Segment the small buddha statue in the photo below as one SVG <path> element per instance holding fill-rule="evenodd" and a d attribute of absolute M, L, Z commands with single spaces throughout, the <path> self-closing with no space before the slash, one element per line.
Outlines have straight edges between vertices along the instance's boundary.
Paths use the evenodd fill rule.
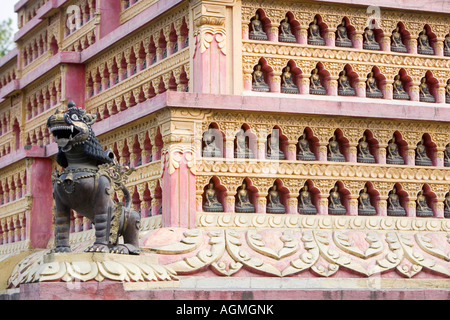
<path fill-rule="evenodd" d="M 444 217 L 446 218 L 450 218 L 450 192 L 449 192 L 445 195 L 444 204 Z"/>
<path fill-rule="evenodd" d="M 434 51 L 429 42 L 429 38 L 427 34 L 426 28 L 424 28 L 420 33 L 418 39 L 417 51 L 419 54 L 434 55 Z"/>
<path fill-rule="evenodd" d="M 333 138 L 330 138 L 328 146 L 328 154 L 327 159 L 328 161 L 345 162 L 345 158 L 343 154 L 340 152 L 339 147 L 339 143 L 336 138 L 336 137 L 335 133 L 332 137 Z"/>
<path fill-rule="evenodd" d="M 341 24 L 338 25 L 336 33 L 335 45 L 339 47 L 352 47 L 352 41 L 348 38 L 347 33 L 347 29 L 345 19 L 343 19 L 341 23 Z"/>
<path fill-rule="evenodd" d="M 391 40 L 391 51 L 395 52 L 406 53 L 407 53 L 407 49 L 402 40 L 402 36 L 400 32 L 400 28 L 398 25 L 392 33 Z"/>
<path fill-rule="evenodd" d="M 296 43 L 297 41 L 291 30 L 291 25 L 290 25 L 288 16 L 286 15 L 282 22 L 281 21 L 280 25 L 279 42 L 285 42 Z"/>
<path fill-rule="evenodd" d="M 387 149 L 386 162 L 388 164 L 398 164 L 402 165 L 405 164 L 403 157 L 399 154 L 399 151 L 398 146 L 395 140 L 394 136 L 388 143 Z"/>
<path fill-rule="evenodd" d="M 331 215 L 345 215 L 347 212 L 346 208 L 342 205 L 340 195 L 338 188 L 338 185 L 335 185 L 331 191 L 328 200 L 328 213 Z"/>
<path fill-rule="evenodd" d="M 312 202 L 311 198 L 311 194 L 310 192 L 307 184 L 305 184 L 303 188 L 300 190 L 300 194 L 298 204 L 298 212 L 301 214 L 305 214 L 310 215 L 317 214 L 317 209 Z"/>
<path fill-rule="evenodd" d="M 280 150 L 279 138 L 278 140 L 276 136 L 269 135 L 267 139 L 267 151 L 266 155 L 267 159 L 278 160 L 284 160 L 285 158 L 284 152 Z"/>
<path fill-rule="evenodd" d="M 370 196 L 367 191 L 367 187 L 365 185 L 363 189 L 363 190 L 360 191 L 358 201 L 358 215 L 376 215 L 376 211 L 374 207 L 371 204 L 370 200 Z"/>
<path fill-rule="evenodd" d="M 387 215 L 390 216 L 406 216 L 406 212 L 404 208 L 402 207 L 400 203 L 400 199 L 397 193 L 396 187 L 394 187 L 389 193 L 387 203 Z"/>
<path fill-rule="evenodd" d="M 222 204 L 218 201 L 214 183 L 211 179 L 206 190 L 205 191 L 205 198 L 206 200 L 202 207 L 204 212 L 223 212 L 224 210 Z"/>
<path fill-rule="evenodd" d="M 447 79 L 447 84 L 445 88 L 445 91 L 446 103 L 450 103 L 450 78 L 448 81 Z"/>
<path fill-rule="evenodd" d="M 426 81 L 426 77 L 423 77 L 419 86 L 419 100 L 423 102 L 432 102 L 432 103 L 436 102 L 434 97 L 433 96 L 429 91 L 428 85 Z"/>
<path fill-rule="evenodd" d="M 380 50 L 380 45 L 376 42 L 375 37 L 375 35 L 372 29 L 368 27 L 366 27 L 363 34 L 363 48 L 369 50 Z"/>
<path fill-rule="evenodd" d="M 406 100 L 410 100 L 410 97 L 408 93 L 404 90 L 400 75 L 398 74 L 394 77 L 393 88 L 393 98 L 395 99 Z"/>
<path fill-rule="evenodd" d="M 205 143 L 205 147 L 203 148 L 202 155 L 204 157 L 222 157 L 222 153 L 220 149 L 217 147 L 215 139 L 216 138 L 214 134 L 213 135 L 214 129 L 215 128 L 209 127 L 208 129 L 203 136 L 203 140 Z"/>
<path fill-rule="evenodd" d="M 355 96 L 356 94 L 355 90 L 351 87 L 350 83 L 345 70 L 344 70 L 340 72 L 338 80 L 338 93 L 339 95 L 348 96 Z"/>
<path fill-rule="evenodd" d="M 306 136 L 306 133 L 303 133 L 301 137 L 299 138 L 298 143 L 298 147 L 297 160 L 310 161 L 315 161 L 316 157 L 314 153 L 310 150 L 309 143 Z"/>
<path fill-rule="evenodd" d="M 322 86 L 319 74 L 319 69 L 316 67 L 317 68 L 313 69 L 312 74 L 310 78 L 310 93 L 313 94 L 322 95 L 326 95 L 326 91 L 324 87 Z"/>
<path fill-rule="evenodd" d="M 298 87 L 294 84 L 293 80 L 293 76 L 291 72 L 290 66 L 286 66 L 283 70 L 281 78 L 282 82 L 281 87 L 281 92 L 284 93 L 291 93 L 295 94 L 299 93 Z"/>
<path fill-rule="evenodd" d="M 275 182 L 274 184 L 269 190 L 267 199 L 267 203 L 266 212 L 269 213 L 285 213 L 285 208 L 283 204 L 281 204 L 280 199 L 280 195 Z"/>
<path fill-rule="evenodd" d="M 444 40 L 444 56 L 450 56 L 450 33 L 448 34 L 447 34 Z"/>
<path fill-rule="evenodd" d="M 426 197 L 423 190 L 420 190 L 417 196 L 416 203 L 416 216 L 419 217 L 431 217 L 433 216 L 433 212 L 431 208 L 427 205 Z"/>
<path fill-rule="evenodd" d="M 450 143 L 446 145 L 444 152 L 444 166 L 446 167 L 450 167 Z"/>
<path fill-rule="evenodd" d="M 245 181 L 243 181 L 242 185 L 238 188 L 237 195 L 237 199 L 235 206 L 235 211 L 239 213 L 253 213 L 255 212 L 255 208 L 253 204 L 250 201 L 249 197 L 249 193 L 247 189 L 247 185 Z"/>
<path fill-rule="evenodd" d="M 259 13 L 256 13 L 254 18 L 251 20 L 250 27 L 250 31 L 249 38 L 253 40 L 268 40 L 267 34 L 264 32 L 263 27 L 262 21 L 260 19 Z"/>
<path fill-rule="evenodd" d="M 370 72 L 368 75 L 366 83 L 366 97 L 375 98 L 383 98 L 383 95 L 381 91 L 377 86 L 377 83 L 375 78 L 373 72 Z"/>
<path fill-rule="evenodd" d="M 357 148 L 357 162 L 364 163 L 375 163 L 375 159 L 373 155 L 370 152 L 369 147 L 369 143 L 365 140 L 367 140 L 367 138 L 365 134 L 363 134 L 363 137 L 359 140 Z"/>
<path fill-rule="evenodd" d="M 416 150 L 415 163 L 416 165 L 427 166 L 432 166 L 432 162 L 430 158 L 427 155 L 426 151 L 426 147 L 424 143 L 424 139 L 422 138 L 417 144 Z"/>
<path fill-rule="evenodd" d="M 253 79 L 252 90 L 254 91 L 265 92 L 269 92 L 270 90 L 269 86 L 265 82 L 264 78 L 264 74 L 262 70 L 262 67 L 259 63 L 255 68 L 254 72 L 253 73 Z"/>
<path fill-rule="evenodd" d="M 320 31 L 320 27 L 318 24 L 318 23 L 316 16 L 311 24 L 310 22 L 309 29 L 308 44 L 313 45 L 318 45 L 323 46 L 326 44 L 324 39 L 321 36 Z"/>
<path fill-rule="evenodd" d="M 235 154 L 234 153 L 235 158 L 253 158 L 253 153 L 251 149 L 250 149 L 248 145 L 248 141 L 243 128 L 241 128 L 237 134 L 235 139 L 236 143 Z"/>

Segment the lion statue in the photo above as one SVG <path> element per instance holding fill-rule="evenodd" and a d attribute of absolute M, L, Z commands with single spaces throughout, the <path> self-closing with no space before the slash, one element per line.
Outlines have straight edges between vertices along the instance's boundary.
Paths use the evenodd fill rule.
<path fill-rule="evenodd" d="M 113 152 L 102 148 L 91 127 L 96 120 L 96 115 L 87 114 L 85 110 L 75 107 L 74 103 L 70 101 L 66 112 L 57 109 L 55 113 L 48 118 L 47 125 L 58 146 L 57 163 L 65 169 L 61 172 L 55 170 L 52 175 L 53 189 L 53 195 L 55 202 L 55 239 L 56 245 L 52 252 L 70 252 L 69 238 L 71 209 L 90 220 L 95 225 L 95 243 L 87 248 L 85 252 L 94 252 L 132 254 L 140 254 L 139 241 L 140 213 L 131 210 L 131 196 L 124 183 L 133 170 L 128 167 L 119 165 L 115 159 Z M 111 196 L 114 192 L 120 190 L 124 193 L 124 204 L 115 202 Z M 119 239 L 123 235 L 123 243 L 119 243 Z"/>

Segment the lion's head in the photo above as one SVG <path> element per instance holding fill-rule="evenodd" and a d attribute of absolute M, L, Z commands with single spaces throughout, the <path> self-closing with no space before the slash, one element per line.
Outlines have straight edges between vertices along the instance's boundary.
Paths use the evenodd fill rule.
<path fill-rule="evenodd" d="M 108 152 L 104 151 L 94 133 L 91 126 L 96 120 L 97 116 L 95 115 L 87 114 L 85 110 L 75 107 L 75 104 L 71 100 L 68 104 L 68 110 L 64 112 L 58 109 L 56 111 L 47 121 L 47 125 L 51 134 L 53 135 L 59 150 L 57 158 L 57 162 L 63 167 L 67 167 L 67 160 L 64 154 L 71 151 L 75 147 L 82 146 L 85 154 L 92 159 L 97 160 L 98 164 L 110 163 L 113 161 Z"/>

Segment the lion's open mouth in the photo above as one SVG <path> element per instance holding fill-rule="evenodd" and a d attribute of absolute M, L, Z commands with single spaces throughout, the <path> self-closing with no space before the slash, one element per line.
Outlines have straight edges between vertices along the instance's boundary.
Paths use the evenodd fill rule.
<path fill-rule="evenodd" d="M 69 125 L 71 126 L 55 126 L 50 128 L 50 131 L 53 135 L 58 146 L 64 149 L 66 148 L 70 141 L 71 141 L 81 132 L 73 125 Z"/>

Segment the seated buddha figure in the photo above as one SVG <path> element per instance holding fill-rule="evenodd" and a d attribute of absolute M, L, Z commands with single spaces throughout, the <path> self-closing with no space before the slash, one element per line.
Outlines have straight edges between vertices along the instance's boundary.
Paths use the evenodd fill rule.
<path fill-rule="evenodd" d="M 425 147 L 423 136 L 422 139 L 417 143 L 415 159 L 415 163 L 416 165 L 427 166 L 432 166 L 432 162 L 430 158 L 427 156 L 426 149 L 426 145 Z"/>
<path fill-rule="evenodd" d="M 432 217 L 433 213 L 432 209 L 428 206 L 426 196 L 424 193 L 424 190 L 420 190 L 417 196 L 416 203 L 416 216 L 419 217 Z"/>
<path fill-rule="evenodd" d="M 340 151 L 340 147 L 335 134 L 330 138 L 328 146 L 328 152 L 327 159 L 328 161 L 345 162 L 345 158 L 343 154 Z"/>
<path fill-rule="evenodd" d="M 444 201 L 444 217 L 446 218 L 450 218 L 450 191 L 447 193 L 446 193 Z"/>
<path fill-rule="evenodd" d="M 319 74 L 319 69 L 316 67 L 317 68 L 313 69 L 310 79 L 310 93 L 313 94 L 322 95 L 326 95 L 326 89 L 322 86 L 321 81 Z"/>
<path fill-rule="evenodd" d="M 320 27 L 318 24 L 317 18 L 315 17 L 312 23 L 310 23 L 309 27 L 308 44 L 313 45 L 318 45 L 323 46 L 326 44 L 320 33 Z"/>
<path fill-rule="evenodd" d="M 357 148 L 357 162 L 364 163 L 375 163 L 375 159 L 374 157 L 370 152 L 369 147 L 369 143 L 367 142 L 367 138 L 365 134 L 363 134 L 363 137 L 359 140 Z"/>
<path fill-rule="evenodd" d="M 355 96 L 356 94 L 355 90 L 351 87 L 348 77 L 345 70 L 344 70 L 340 72 L 338 80 L 338 93 L 339 95 L 348 96 Z"/>
<path fill-rule="evenodd" d="M 284 160 L 285 156 L 282 150 L 280 150 L 280 146 L 279 139 L 278 135 L 272 135 L 272 134 L 268 136 L 267 141 L 267 150 L 266 157 L 267 159 L 278 160 Z"/>
<path fill-rule="evenodd" d="M 418 38 L 417 51 L 419 54 L 434 55 L 434 51 L 430 44 L 429 39 L 426 28 L 424 28 L 420 33 Z"/>
<path fill-rule="evenodd" d="M 404 90 L 400 75 L 398 74 L 394 77 L 393 88 L 393 98 L 396 99 L 405 100 L 409 100 L 410 98 L 409 94 Z"/>
<path fill-rule="evenodd" d="M 315 155 L 310 149 L 309 145 L 309 141 L 307 140 L 306 133 L 303 133 L 301 137 L 299 138 L 298 143 L 298 147 L 297 160 L 310 161 L 315 161 L 316 159 Z"/>
<path fill-rule="evenodd" d="M 369 50 L 380 50 L 380 45 L 379 45 L 377 41 L 376 43 L 374 31 L 371 29 L 372 28 L 366 27 L 364 31 L 363 38 L 363 48 Z"/>
<path fill-rule="evenodd" d="M 394 136 L 388 143 L 386 157 L 386 163 L 389 164 L 405 164 L 403 157 L 399 154 L 399 149 Z"/>
<path fill-rule="evenodd" d="M 203 140 L 205 144 L 205 145 L 202 152 L 202 156 L 205 157 L 222 157 L 222 153 L 220 149 L 217 147 L 216 142 L 216 137 L 214 134 L 214 130 L 216 130 L 212 127 L 209 127 L 208 129 L 203 136 Z"/>
<path fill-rule="evenodd" d="M 289 17 L 286 15 L 282 22 L 280 24 L 279 41 L 282 42 L 287 42 L 294 43 L 297 41 L 294 35 L 291 30 L 291 26 L 289 21 Z"/>
<path fill-rule="evenodd" d="M 433 95 L 431 95 L 427 82 L 426 77 L 422 77 L 424 78 L 421 78 L 421 82 L 419 86 L 419 100 L 423 102 L 429 102 L 433 103 L 436 102 L 436 101 Z"/>
<path fill-rule="evenodd" d="M 343 19 L 340 25 L 338 25 L 336 33 L 335 45 L 339 47 L 352 47 L 352 42 L 348 37 L 347 32 L 347 28 L 346 24 L 345 19 Z"/>
<path fill-rule="evenodd" d="M 446 145 L 444 152 L 444 166 L 446 167 L 450 167 L 450 143 Z"/>
<path fill-rule="evenodd" d="M 383 95 L 380 89 L 378 88 L 376 79 L 375 78 L 373 72 L 370 72 L 368 75 L 366 82 L 366 96 L 372 98 L 383 98 Z"/>
<path fill-rule="evenodd" d="M 306 214 L 308 215 L 317 214 L 317 209 L 312 202 L 311 197 L 311 192 L 310 192 L 307 184 L 305 184 L 303 188 L 300 190 L 300 194 L 298 204 L 298 212 L 301 214 Z"/>
<path fill-rule="evenodd" d="M 344 215 L 348 212 L 344 206 L 341 201 L 341 197 L 338 189 L 338 185 L 336 184 L 330 192 L 330 194 L 328 200 L 328 213 L 331 215 Z"/>
<path fill-rule="evenodd" d="M 396 187 L 394 187 L 389 193 L 387 203 L 387 215 L 390 216 L 406 216 L 406 212 L 404 208 L 401 205 L 399 196 L 398 196 Z"/>
<path fill-rule="evenodd" d="M 214 183 L 211 179 L 206 190 L 205 191 L 205 197 L 206 201 L 203 205 L 203 211 L 208 212 L 223 212 L 224 210 L 222 204 L 218 201 Z"/>
<path fill-rule="evenodd" d="M 376 215 L 376 211 L 374 207 L 371 205 L 370 196 L 367 190 L 367 186 L 364 186 L 363 190 L 361 190 L 359 195 L 358 202 L 358 214 L 361 215 Z"/>
<path fill-rule="evenodd" d="M 285 213 L 285 208 L 283 204 L 281 204 L 280 199 L 280 194 L 278 190 L 277 191 L 277 186 L 275 182 L 272 187 L 269 190 L 267 199 L 267 203 L 266 212 L 269 213 Z"/>
<path fill-rule="evenodd" d="M 241 128 L 235 137 L 235 158 L 253 158 L 253 153 L 251 149 L 249 148 L 247 136 L 246 136 L 243 128 Z"/>
<path fill-rule="evenodd" d="M 394 52 L 407 53 L 407 49 L 402 40 L 402 36 L 400 32 L 400 28 L 401 27 L 397 26 L 392 33 L 391 40 L 391 50 Z"/>
<path fill-rule="evenodd" d="M 250 202 L 249 196 L 249 192 L 247 188 L 247 185 L 245 181 L 243 181 L 242 185 L 239 187 L 237 193 L 236 198 L 235 211 L 239 213 L 254 213 L 255 209 L 254 205 Z"/>
<path fill-rule="evenodd" d="M 270 90 L 269 85 L 265 82 L 264 77 L 264 73 L 263 73 L 261 64 L 257 64 L 253 73 L 253 77 L 252 90 L 254 91 L 265 92 L 269 92 Z"/>
<path fill-rule="evenodd" d="M 295 84 L 293 80 L 293 75 L 292 75 L 290 66 L 286 66 L 283 70 L 281 77 L 282 82 L 281 85 L 281 92 L 284 93 L 292 93 L 294 94 L 299 93 L 298 87 Z"/>
<path fill-rule="evenodd" d="M 450 103 L 450 78 L 448 81 L 447 79 L 447 84 L 445 88 L 445 93 L 446 103 Z"/>
<path fill-rule="evenodd" d="M 250 27 L 250 31 L 249 38 L 253 40 L 268 40 L 267 34 L 264 32 L 263 28 L 263 24 L 261 20 L 260 19 L 259 13 L 256 13 L 254 18 L 251 20 Z"/>
<path fill-rule="evenodd" d="M 447 34 L 444 40 L 444 56 L 450 56 L 450 33 L 448 34 Z"/>

